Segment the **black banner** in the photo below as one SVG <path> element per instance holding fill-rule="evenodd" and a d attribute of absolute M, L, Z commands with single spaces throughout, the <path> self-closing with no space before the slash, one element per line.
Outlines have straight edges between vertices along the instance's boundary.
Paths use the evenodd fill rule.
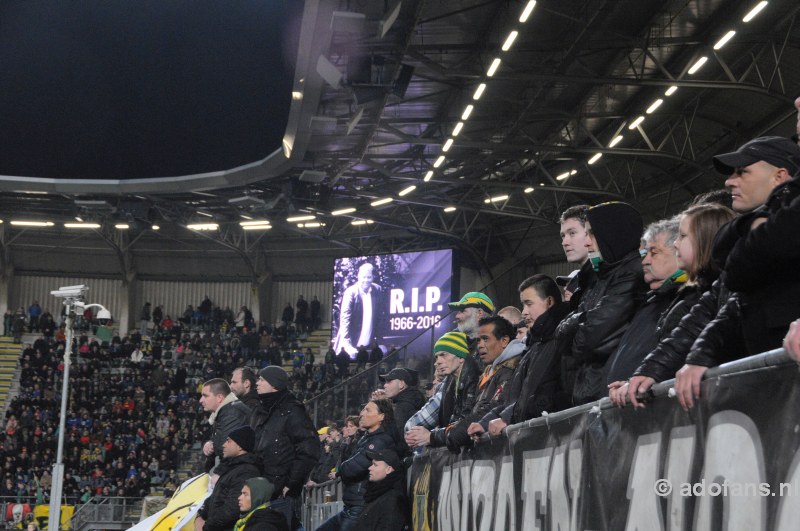
<path fill-rule="evenodd" d="M 662 389 L 645 409 L 615 408 L 606 400 L 598 405 L 577 408 L 509 428 L 507 436 L 486 441 L 460 456 L 439 449 L 414 459 L 410 482 L 415 530 L 467 531 L 510 530 L 681 530 L 730 529 L 755 531 L 799 529 L 800 523 L 800 374 L 796 364 L 768 365 L 784 358 L 774 353 L 717 370 L 702 385 L 702 399 L 687 413 Z"/>

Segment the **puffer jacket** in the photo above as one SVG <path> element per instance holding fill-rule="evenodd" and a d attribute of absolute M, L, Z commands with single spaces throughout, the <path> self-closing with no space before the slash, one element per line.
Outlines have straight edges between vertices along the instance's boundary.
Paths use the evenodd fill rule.
<path fill-rule="evenodd" d="M 238 504 L 238 497 L 246 480 L 261 475 L 260 461 L 256 455 L 246 453 L 242 455 L 223 459 L 215 470 L 219 477 L 212 493 L 205 501 L 198 513 L 205 521 L 203 531 L 227 531 L 233 528 L 240 515 Z"/>
<path fill-rule="evenodd" d="M 395 422 L 401 434 L 403 431 L 406 421 L 424 405 L 426 401 L 424 394 L 417 387 L 408 387 L 401 392 L 396 396 L 392 400 Z"/>
<path fill-rule="evenodd" d="M 284 487 L 290 487 L 287 496 L 294 497 L 299 495 L 312 470 L 319 461 L 321 450 L 319 438 L 303 405 L 287 389 L 276 392 L 259 395 L 261 400 L 260 406 L 252 411 L 250 417 L 250 424 L 256 434 L 256 443 L 254 453 L 261 458 L 265 477 L 275 485 L 274 498 L 280 496 Z"/>
<path fill-rule="evenodd" d="M 337 476 L 341 477 L 343 483 L 342 500 L 345 506 L 361 506 L 365 505 L 364 494 L 369 476 L 368 470 L 372 462 L 366 455 L 366 451 L 377 451 L 387 448 L 395 450 L 394 439 L 380 426 L 373 432 L 367 432 L 359 439 L 353 452 L 348 459 L 342 462 L 337 471 Z"/>
<path fill-rule="evenodd" d="M 571 384 L 573 404 L 578 405 L 602 398 L 607 394 L 605 368 L 608 359 L 614 353 L 634 314 L 643 300 L 646 290 L 639 252 L 635 250 L 628 253 L 616 263 L 601 263 L 596 284 L 590 291 L 584 294 L 577 309 L 563 320 L 557 330 L 558 347 L 568 371 L 574 366 L 574 375 L 561 375 L 567 390 Z"/>
<path fill-rule="evenodd" d="M 443 384 L 442 400 L 438 413 L 438 427 L 431 431 L 430 447 L 442 447 L 447 445 L 447 431 L 450 426 L 470 414 L 475 403 L 478 389 L 479 370 L 472 356 L 467 356 L 463 365 L 460 376 L 448 375 Z"/>

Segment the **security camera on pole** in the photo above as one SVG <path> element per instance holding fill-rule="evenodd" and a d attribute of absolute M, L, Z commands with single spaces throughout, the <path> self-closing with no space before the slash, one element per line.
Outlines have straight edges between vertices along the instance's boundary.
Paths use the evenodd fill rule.
<path fill-rule="evenodd" d="M 66 307 L 66 318 L 65 323 L 66 343 L 64 353 L 64 365 L 58 435 L 57 459 L 52 472 L 52 483 L 49 510 L 49 529 L 57 529 L 60 525 L 60 514 L 64 475 L 63 452 L 65 437 L 65 424 L 68 398 L 69 372 L 71 361 L 72 345 L 74 337 L 73 326 L 76 309 L 84 310 L 90 307 L 100 308 L 97 315 L 98 320 L 111 320 L 111 314 L 105 307 L 99 304 L 86 304 L 83 300 L 89 289 L 86 285 L 64 286 L 55 291 L 51 291 L 51 295 L 64 299 L 63 303 Z"/>

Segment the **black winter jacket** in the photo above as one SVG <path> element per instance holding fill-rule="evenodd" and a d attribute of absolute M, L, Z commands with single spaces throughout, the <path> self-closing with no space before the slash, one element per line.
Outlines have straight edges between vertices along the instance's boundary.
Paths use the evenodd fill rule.
<path fill-rule="evenodd" d="M 559 353 L 566 359 L 567 371 L 571 363 L 576 367 L 574 375 L 561 375 L 567 385 L 572 384 L 572 398 L 574 406 L 600 399 L 607 394 L 605 371 L 606 362 L 616 349 L 634 314 L 643 300 L 646 290 L 639 252 L 635 250 L 628 253 L 616 263 L 601 263 L 596 284 L 590 291 L 584 294 L 577 309 L 565 318 L 558 327 L 557 336 Z"/>
<path fill-rule="evenodd" d="M 264 474 L 275 486 L 274 498 L 280 496 L 284 487 L 290 487 L 287 496 L 294 497 L 299 495 L 312 470 L 320 459 L 320 444 L 318 436 L 304 406 L 287 390 L 260 395 L 261 405 L 251 413 L 250 424 L 256 434 L 256 443 L 254 453 L 261 457 Z"/>
<path fill-rule="evenodd" d="M 261 473 L 260 461 L 256 455 L 247 453 L 239 456 L 223 459 L 216 469 L 216 473 L 220 475 L 215 485 L 212 493 L 205 501 L 198 513 L 205 521 L 203 531 L 227 531 L 233 528 L 240 515 L 238 504 L 238 498 L 245 481 L 250 478 L 259 477 Z"/>
<path fill-rule="evenodd" d="M 248 518 L 244 526 L 239 529 L 239 531 L 289 531 L 289 527 L 287 523 L 286 518 L 283 514 L 269 507 L 264 507 L 254 511 Z"/>
<path fill-rule="evenodd" d="M 375 451 L 387 448 L 395 450 L 395 444 L 393 438 L 380 427 L 373 432 L 367 432 L 359 439 L 353 452 L 347 460 L 342 462 L 338 469 L 337 474 L 342 479 L 343 487 L 342 500 L 345 506 L 361 506 L 365 504 L 364 495 L 369 476 L 368 470 L 372 462 L 366 455 L 366 451 Z"/>
<path fill-rule="evenodd" d="M 388 483 L 382 490 L 382 494 L 371 501 L 366 505 L 360 516 L 354 529 L 358 531 L 403 531 L 410 522 L 410 510 L 408 498 L 404 491 L 405 483 L 402 472 L 396 471 L 380 482 L 369 484 L 368 489 L 373 489 L 381 483 Z"/>
<path fill-rule="evenodd" d="M 395 396 L 392 400 L 395 422 L 400 433 L 403 433 L 404 427 L 407 420 L 417 412 L 425 403 L 426 399 L 422 391 L 415 387 L 408 387 Z"/>
<path fill-rule="evenodd" d="M 654 349 L 658 342 L 656 331 L 659 321 L 670 306 L 682 285 L 671 281 L 665 281 L 659 288 L 650 291 L 647 295 L 645 303 L 639 308 L 633 317 L 627 330 L 621 339 L 618 347 L 608 362 L 608 373 L 606 379 L 607 383 L 628 380 L 646 356 Z"/>
<path fill-rule="evenodd" d="M 725 262 L 725 283 L 727 287 L 738 293 L 741 316 L 741 326 L 748 353 L 754 354 L 780 347 L 791 322 L 800 316 L 800 229 L 800 178 L 796 178 L 774 189 L 765 206 L 728 224 L 723 229 L 733 234 L 727 237 L 737 238 Z M 766 222 L 750 231 L 751 223 L 756 217 L 766 217 Z"/>
<path fill-rule="evenodd" d="M 720 278 L 713 282 L 710 289 L 698 297 L 698 293 L 702 288 L 702 284 L 695 293 L 687 292 L 686 302 L 683 309 L 696 298 L 698 300 L 671 331 L 665 326 L 661 329 L 667 333 L 659 342 L 655 349 L 649 353 L 634 374 L 636 376 L 648 376 L 659 382 L 674 378 L 675 374 L 686 362 L 692 346 L 711 320 L 715 318 L 720 308 L 720 300 L 723 306 L 732 295 Z"/>
<path fill-rule="evenodd" d="M 476 400 L 478 389 L 479 370 L 472 356 L 467 356 L 461 370 L 460 376 L 448 375 L 443 384 L 442 399 L 438 414 L 438 427 L 431 431 L 430 447 L 436 447 L 447 446 L 447 429 L 453 424 L 471 413 Z"/>
<path fill-rule="evenodd" d="M 510 425 L 541 416 L 543 411 L 552 412 L 559 411 L 570 406 L 572 397 L 567 397 L 561 386 L 560 372 L 561 368 L 560 359 L 555 338 L 555 332 L 558 325 L 569 312 L 571 306 L 566 301 L 552 307 L 536 319 L 528 334 L 528 348 L 515 372 L 505 403 L 496 407 L 481 419 L 480 423 L 487 431 L 489 422 L 497 418 L 502 418 L 505 423 Z"/>
<path fill-rule="evenodd" d="M 206 460 L 205 467 L 206 473 L 214 466 L 215 462 L 214 457 L 222 459 L 222 446 L 231 431 L 241 426 L 247 425 L 250 413 L 250 409 L 238 399 L 228 403 L 219 408 L 215 417 L 211 439 L 214 447 L 214 456 L 209 456 Z"/>

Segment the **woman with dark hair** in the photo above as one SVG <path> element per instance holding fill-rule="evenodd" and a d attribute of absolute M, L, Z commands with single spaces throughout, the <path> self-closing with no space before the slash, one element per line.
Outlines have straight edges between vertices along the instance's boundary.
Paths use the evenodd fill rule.
<path fill-rule="evenodd" d="M 366 453 L 388 449 L 396 450 L 395 442 L 386 429 L 394 424 L 393 408 L 390 399 L 373 399 L 368 402 L 360 412 L 359 425 L 365 432 L 356 445 L 351 456 L 338 467 L 336 475 L 342 479 L 343 485 L 342 501 L 344 505 L 344 509 L 323 523 L 317 530 L 328 531 L 346 531 L 354 529 L 365 504 L 364 496 L 369 478 L 369 467 L 373 463 Z"/>
<path fill-rule="evenodd" d="M 685 316 L 720 275 L 719 267 L 712 258 L 713 241 L 720 228 L 735 217 L 735 213 L 727 207 L 717 204 L 698 204 L 690 207 L 679 215 L 679 233 L 675 243 L 678 265 L 688 275 L 688 280 L 678 293 L 676 298 L 657 322 L 656 333 L 659 344 L 644 360 L 628 383 L 610 393 L 610 398 L 618 405 L 623 406 L 628 400 L 636 407 L 644 407 L 637 396 L 646 392 L 654 383 L 672 378 L 684 363 L 684 358 L 677 359 L 662 352 L 660 342 L 669 340 L 671 334 L 681 320 Z"/>

